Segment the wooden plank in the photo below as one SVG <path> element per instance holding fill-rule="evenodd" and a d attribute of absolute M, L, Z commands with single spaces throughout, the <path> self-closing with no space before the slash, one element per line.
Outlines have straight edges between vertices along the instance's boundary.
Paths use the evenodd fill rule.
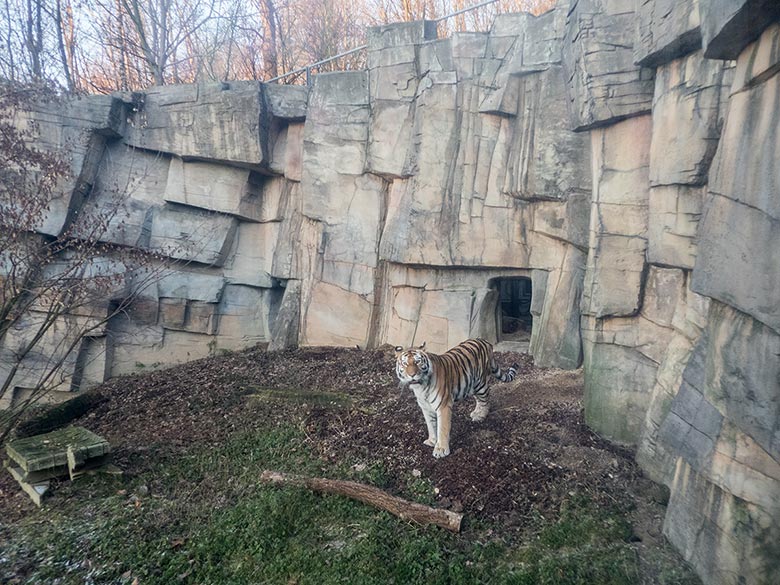
<path fill-rule="evenodd" d="M 68 473 L 71 481 L 91 471 L 97 471 L 105 467 L 108 459 L 108 455 L 104 455 L 96 457 L 85 458 L 83 452 L 76 451 L 69 446 L 67 451 L 68 465 Z"/>
<path fill-rule="evenodd" d="M 19 468 L 9 464 L 7 467 L 12 476 L 38 507 L 42 506 L 42 501 L 44 496 L 48 490 L 50 485 L 49 481 L 40 482 L 32 484 L 23 480 L 23 471 Z"/>
<path fill-rule="evenodd" d="M 104 439 L 82 427 L 71 426 L 48 433 L 11 441 L 6 446 L 6 451 L 9 457 L 24 471 L 29 473 L 64 466 L 67 471 L 68 464 L 68 450 L 69 446 L 74 452 L 76 457 L 82 461 L 106 455 L 110 452 L 110 444 Z"/>

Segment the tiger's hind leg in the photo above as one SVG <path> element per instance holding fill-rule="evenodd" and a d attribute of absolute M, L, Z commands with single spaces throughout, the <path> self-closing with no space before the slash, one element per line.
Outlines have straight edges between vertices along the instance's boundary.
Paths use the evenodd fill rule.
<path fill-rule="evenodd" d="M 474 422 L 483 422 L 489 413 L 489 404 L 488 400 L 489 396 L 489 389 L 484 385 L 481 390 L 476 391 L 474 395 L 476 402 L 475 407 L 470 416 L 471 420 Z"/>

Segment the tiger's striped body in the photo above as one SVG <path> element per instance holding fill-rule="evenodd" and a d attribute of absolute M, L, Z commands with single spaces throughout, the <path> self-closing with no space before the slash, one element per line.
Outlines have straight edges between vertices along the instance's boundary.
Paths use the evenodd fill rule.
<path fill-rule="evenodd" d="M 514 380 L 517 365 L 510 367 L 505 374 L 495 363 L 492 345 L 483 339 L 469 339 L 440 355 L 426 352 L 423 346 L 406 350 L 396 346 L 396 373 L 401 384 L 411 388 L 423 413 L 428 431 L 428 438 L 424 444 L 434 447 L 433 456 L 439 458 L 449 455 L 449 445 L 452 409 L 454 402 L 474 395 L 477 404 L 470 416 L 473 421 L 483 421 L 488 414 L 489 374 L 503 382 Z"/>

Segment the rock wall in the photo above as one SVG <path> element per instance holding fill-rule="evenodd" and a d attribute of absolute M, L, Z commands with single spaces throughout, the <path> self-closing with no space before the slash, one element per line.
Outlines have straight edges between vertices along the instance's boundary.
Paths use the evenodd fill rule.
<path fill-rule="evenodd" d="M 663 531 L 708 584 L 775 583 L 780 571 L 780 453 L 778 439 L 780 415 L 780 256 L 780 176 L 777 171 L 780 122 L 780 67 L 778 10 L 773 2 L 747 2 L 640 0 L 632 2 L 578 0 L 569 12 L 564 52 L 575 127 L 591 129 L 593 170 L 589 247 L 582 306 L 586 420 L 599 434 L 636 448 L 639 463 L 650 477 L 669 486 L 671 495 Z M 636 22 L 636 36 L 629 35 L 624 20 Z M 649 99 L 644 81 L 654 79 Z M 592 62 L 598 50 L 610 55 Z M 608 85 L 601 89 L 596 69 Z M 624 64 L 633 53 L 633 70 Z"/>
<path fill-rule="evenodd" d="M 69 147 L 73 170 L 36 237 L 58 234 L 69 214 L 123 204 L 103 238 L 119 246 L 148 248 L 166 259 L 164 273 L 124 312 L 85 339 L 63 366 L 57 399 L 113 376 L 247 346 L 420 344 L 439 352 L 472 335 L 498 341 L 499 278 L 528 277 L 532 285 L 530 349 L 538 365 L 585 369 L 585 419 L 599 434 L 637 449 L 637 459 L 650 478 L 669 486 L 671 495 L 664 532 L 709 584 L 771 583 L 778 572 L 780 532 L 780 237 L 780 16 L 774 2 L 741 0 L 572 0 L 539 17 L 521 14 L 499 16 L 488 33 L 458 33 L 440 40 L 431 22 L 402 23 L 369 30 L 367 70 L 316 75 L 312 88 L 242 83 L 153 88 L 142 94 L 82 98 L 54 112 L 44 106 L 32 113 L 44 148 Z M 5 406 L 24 396 L 35 370 L 60 346 L 66 328 L 56 328 L 1 402 Z M 11 351 L 25 340 L 23 327 L 1 340 L 0 352 Z"/>

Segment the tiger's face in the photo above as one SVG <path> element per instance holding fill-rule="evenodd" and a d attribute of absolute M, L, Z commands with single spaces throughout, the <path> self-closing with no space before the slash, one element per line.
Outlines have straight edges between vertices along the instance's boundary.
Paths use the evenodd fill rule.
<path fill-rule="evenodd" d="M 399 346 L 395 348 L 396 352 L 396 373 L 399 380 L 404 387 L 410 384 L 424 384 L 429 379 L 431 372 L 431 363 L 427 354 L 424 350 L 425 345 L 424 343 L 417 348 L 411 348 L 407 350 Z"/>

